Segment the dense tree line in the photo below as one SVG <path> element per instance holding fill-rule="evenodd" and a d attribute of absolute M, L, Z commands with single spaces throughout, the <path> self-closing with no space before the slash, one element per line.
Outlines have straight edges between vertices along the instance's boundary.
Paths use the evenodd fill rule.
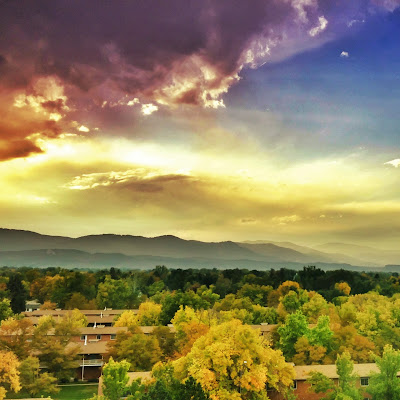
<path fill-rule="evenodd" d="M 79 328 L 86 325 L 85 317 L 77 310 L 101 308 L 126 309 L 115 322 L 115 326 L 127 326 L 129 331 L 119 333 L 108 349 L 107 358 L 119 362 L 126 361 L 129 370 L 146 371 L 159 364 L 160 378 L 153 386 L 136 388 L 145 400 L 162 395 L 166 398 L 177 399 L 192 391 L 200 398 L 234 398 L 237 392 L 247 391 L 249 398 L 256 398 L 262 387 L 267 383 L 286 393 L 288 399 L 293 397 L 290 388 L 291 373 L 286 368 L 285 361 L 299 365 L 335 363 L 344 353 L 350 361 L 360 363 L 383 359 L 389 354 L 385 347 L 389 344 L 394 352 L 400 351 L 400 281 L 397 274 L 344 271 L 325 271 L 311 266 L 297 272 L 287 269 L 262 271 L 239 269 L 225 270 L 209 269 L 170 269 L 160 266 L 150 271 L 109 269 L 96 271 L 72 270 L 57 268 L 1 268 L 0 273 L 0 352 L 20 375 L 19 383 L 8 384 L 15 388 L 20 384 L 33 395 L 38 391 L 37 381 L 50 392 L 55 390 L 54 383 L 71 378 L 77 365 L 78 347 L 72 346 L 71 338 L 79 334 Z M 35 328 L 22 314 L 26 299 L 38 299 L 42 304 L 42 308 L 65 308 L 73 311 L 60 320 L 44 316 Z M 273 324 L 267 341 L 258 342 L 259 334 L 248 325 Z M 268 369 L 267 361 L 254 365 L 253 360 L 274 360 L 274 365 L 281 365 L 281 375 Z M 211 357 L 218 354 L 228 357 L 221 370 L 215 370 L 217 363 Z M 242 380 L 242 374 L 250 370 L 250 365 L 257 367 L 247 381 Z M 224 345 L 225 337 L 242 330 L 241 341 L 232 336 Z M 154 326 L 152 333 L 145 335 L 139 326 Z M 204 381 L 196 372 L 200 366 L 208 378 Z M 39 362 L 46 366 L 46 372 L 38 370 Z M 256 383 L 254 387 L 245 386 L 249 380 Z M 237 357 L 243 353 L 247 354 L 245 361 Z M 169 329 L 168 324 L 174 324 L 174 333 Z M 219 392 L 221 384 L 226 392 Z"/>
<path fill-rule="evenodd" d="M 90 271 L 59 268 L 33 268 L 25 267 L 16 269 L 4 267 L 0 269 L 0 300 L 9 299 L 11 308 L 14 313 L 24 311 L 25 300 L 34 298 L 43 303 L 47 301 L 54 303 L 61 308 L 135 308 L 146 299 L 164 291 L 177 293 L 196 292 L 202 287 L 210 288 L 222 298 L 230 294 L 238 294 L 245 285 L 266 286 L 276 290 L 284 281 L 295 281 L 304 289 L 314 291 L 322 295 L 328 302 L 341 295 L 335 287 L 336 282 L 347 282 L 351 288 L 351 294 L 362 294 L 373 290 L 385 296 L 390 296 L 400 292 L 400 280 L 397 273 L 356 272 L 347 270 L 327 271 L 311 266 L 305 267 L 300 271 L 285 269 L 259 271 L 261 270 L 231 269 L 222 270 L 214 269 L 169 269 L 164 266 L 158 266 L 154 269 L 149 271 L 115 269 Z M 171 316 L 171 312 L 166 317 Z"/>

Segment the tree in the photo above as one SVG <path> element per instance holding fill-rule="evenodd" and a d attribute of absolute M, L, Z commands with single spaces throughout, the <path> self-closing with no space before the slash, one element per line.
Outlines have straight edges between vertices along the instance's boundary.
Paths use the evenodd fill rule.
<path fill-rule="evenodd" d="M 303 305 L 301 309 L 303 313 L 307 318 L 309 323 L 316 323 L 320 315 L 328 315 L 329 311 L 329 307 L 328 303 L 320 294 L 313 292 L 309 292 L 310 300 Z"/>
<path fill-rule="evenodd" d="M 10 276 L 9 281 L 7 285 L 7 288 L 10 294 L 10 303 L 12 311 L 16 314 L 18 314 L 24 311 L 26 307 L 27 293 L 22 281 L 21 274 L 15 273 Z"/>
<path fill-rule="evenodd" d="M 315 345 L 324 346 L 329 353 L 331 351 L 333 343 L 332 344 L 333 332 L 330 328 L 330 320 L 329 316 L 319 316 L 316 326 L 308 331 L 307 336 L 311 345 Z"/>
<path fill-rule="evenodd" d="M 165 361 L 171 359 L 176 351 L 176 344 L 175 333 L 171 331 L 169 327 L 162 326 L 158 326 L 154 328 L 153 334 L 156 338 L 159 344 L 160 348 L 162 352 L 162 360 Z"/>
<path fill-rule="evenodd" d="M 353 325 L 349 325 L 343 326 L 339 325 L 334 328 L 334 340 L 336 343 L 337 348 L 337 352 L 340 354 L 346 351 L 351 355 L 352 360 L 358 363 L 365 363 L 373 361 L 373 352 L 375 351 L 375 347 L 373 342 L 367 338 L 358 334 L 356 329 Z"/>
<path fill-rule="evenodd" d="M 265 305 L 267 304 L 269 293 L 274 289 L 270 286 L 264 286 L 252 284 L 246 284 L 243 285 L 241 289 L 237 293 L 237 298 L 247 297 L 251 299 L 254 304 Z"/>
<path fill-rule="evenodd" d="M 270 348 L 262 339 L 259 333 L 248 325 L 243 325 L 239 320 L 233 320 L 210 328 L 208 333 L 198 339 L 194 344 L 190 352 L 185 356 L 173 362 L 176 375 L 181 381 L 191 376 L 200 384 L 205 392 L 209 392 L 212 397 L 222 400 L 238 400 L 243 398 L 262 399 L 264 395 L 266 383 L 281 392 L 291 385 L 294 377 L 293 367 L 285 362 L 281 352 Z"/>
<path fill-rule="evenodd" d="M 349 286 L 347 282 L 340 282 L 335 284 L 335 289 L 341 292 L 343 295 L 348 296 L 349 296 L 351 291 L 351 287 Z"/>
<path fill-rule="evenodd" d="M 170 363 L 164 364 L 158 363 L 153 369 L 152 373 L 156 381 L 148 386 L 147 393 L 139 399 L 143 400 L 157 400 L 161 399 L 166 400 L 209 400 L 208 393 L 204 392 L 200 384 L 190 377 L 181 383 L 174 375 L 174 371 L 173 367 Z"/>
<path fill-rule="evenodd" d="M 129 310 L 122 312 L 122 313 L 115 322 L 113 326 L 120 327 L 128 327 L 128 329 L 135 329 L 138 325 L 138 318 L 135 312 L 131 310 Z"/>
<path fill-rule="evenodd" d="M 97 309 L 97 305 L 95 300 L 94 299 L 90 300 L 88 300 L 85 296 L 80 293 L 78 293 L 74 292 L 66 303 L 65 305 L 65 309 L 77 309 L 84 310 Z"/>
<path fill-rule="evenodd" d="M 129 299 L 130 294 L 128 282 L 121 280 L 114 280 L 108 275 L 105 279 L 103 283 L 100 283 L 98 287 L 98 291 L 96 299 L 98 306 L 102 309 L 105 307 L 119 309 L 125 308 Z"/>
<path fill-rule="evenodd" d="M 55 310 L 57 308 L 57 304 L 53 302 L 49 301 L 46 301 L 41 305 L 40 310 Z"/>
<path fill-rule="evenodd" d="M 40 361 L 46 364 L 46 368 L 60 380 L 67 380 L 74 375 L 75 369 L 79 366 L 78 362 L 79 356 L 80 346 L 72 343 L 72 337 L 80 335 L 79 327 L 85 326 L 85 317 L 78 310 L 74 310 L 57 321 L 50 316 L 42 317 L 34 331 L 32 344 L 33 348 L 37 351 Z"/>
<path fill-rule="evenodd" d="M 332 380 L 321 373 L 317 372 L 312 372 L 309 379 L 306 380 L 311 386 L 310 390 L 316 393 L 324 393 L 329 392 L 325 398 L 327 400 L 362 400 L 363 396 L 359 388 L 357 388 L 356 383 L 358 379 L 357 375 L 353 374 L 353 363 L 351 360 L 349 353 L 346 352 L 337 358 L 336 363 L 336 371 L 338 375 L 338 385 L 335 385 Z"/>
<path fill-rule="evenodd" d="M 205 325 L 206 324 L 195 322 L 197 321 L 193 321 L 184 325 L 179 333 L 177 344 L 178 350 L 178 355 L 183 356 L 187 355 L 191 350 L 193 345 L 198 338 L 206 334 L 209 330 L 209 326 Z"/>
<path fill-rule="evenodd" d="M 8 318 L 7 320 L 3 320 L 0 327 L 0 349 L 8 351 L 12 351 L 19 359 L 23 359 L 27 357 L 30 351 L 30 343 L 28 340 L 32 338 L 32 336 L 34 329 L 33 325 L 30 319 L 26 318 L 19 319 L 13 318 Z"/>
<path fill-rule="evenodd" d="M 62 290 L 65 285 L 64 282 L 64 277 L 57 274 L 53 276 L 45 276 L 34 280 L 31 285 L 30 289 L 30 293 L 31 297 L 39 299 L 40 304 L 50 300 L 54 302 L 54 297 L 62 297 L 58 295 L 54 296 L 57 288 Z"/>
<path fill-rule="evenodd" d="M 147 301 L 140 304 L 137 316 L 138 320 L 138 324 L 142 326 L 147 326 L 160 325 L 160 315 L 162 310 L 162 306 L 151 301 Z"/>
<path fill-rule="evenodd" d="M 196 310 L 207 310 L 211 308 L 219 298 L 219 294 L 213 293 L 212 289 L 208 289 L 204 286 L 200 286 L 195 293 L 192 289 L 185 292 L 179 290 L 172 293 L 165 293 L 161 299 L 162 311 L 160 317 L 161 324 L 168 324 L 180 307 L 189 306 Z"/>
<path fill-rule="evenodd" d="M 285 324 L 278 328 L 278 333 L 280 337 L 279 344 L 279 348 L 281 349 L 287 360 L 291 360 L 296 352 L 295 345 L 298 339 L 303 336 L 307 334 L 309 329 L 307 321 L 305 316 L 299 310 L 294 313 L 287 315 L 285 320 Z"/>
<path fill-rule="evenodd" d="M 296 353 L 292 360 L 296 365 L 304 365 L 325 364 L 329 363 L 326 359 L 326 354 L 327 350 L 325 347 L 317 345 L 311 345 L 307 337 L 303 336 L 296 341 L 295 347 Z M 329 362 L 331 360 L 328 358 Z"/>
<path fill-rule="evenodd" d="M 0 301 L 0 322 L 12 316 L 13 313 L 10 304 L 10 300 L 8 299 L 4 299 Z"/>
<path fill-rule="evenodd" d="M 0 351 L 0 400 L 3 400 L 5 397 L 7 392 L 7 388 L 9 388 L 15 392 L 18 392 L 20 389 L 19 374 L 18 368 L 19 366 L 19 362 L 17 358 L 12 352 L 8 352 Z"/>
<path fill-rule="evenodd" d="M 39 360 L 37 357 L 29 356 L 21 362 L 19 367 L 20 377 L 20 382 L 23 389 L 24 389 L 33 397 L 40 393 L 49 394 L 55 394 L 59 392 L 59 388 L 56 387 L 57 380 L 52 374 L 45 372 L 40 374 L 39 364 Z"/>
<path fill-rule="evenodd" d="M 400 379 L 396 376 L 400 370 L 400 351 L 395 351 L 390 345 L 386 345 L 382 357 L 375 357 L 375 361 L 379 368 L 380 372 L 372 375 L 369 383 L 368 392 L 372 395 L 374 400 L 396 400 L 400 398 Z"/>
<path fill-rule="evenodd" d="M 103 381 L 102 385 L 104 394 L 107 400 L 119 400 L 125 393 L 127 389 L 129 378 L 127 373 L 130 368 L 130 363 L 124 360 L 120 362 L 115 362 L 111 356 L 109 360 L 104 366 L 103 369 Z"/>
<path fill-rule="evenodd" d="M 162 352 L 156 337 L 152 335 L 146 335 L 138 329 L 136 332 L 122 332 L 118 334 L 116 340 L 109 344 L 109 355 L 118 360 L 127 360 L 134 371 L 149 371 L 155 363 L 161 360 L 162 356 Z"/>

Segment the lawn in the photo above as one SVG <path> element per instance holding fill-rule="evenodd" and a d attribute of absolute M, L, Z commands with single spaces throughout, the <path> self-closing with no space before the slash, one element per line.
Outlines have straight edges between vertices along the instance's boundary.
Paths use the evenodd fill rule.
<path fill-rule="evenodd" d="M 85 385 L 83 384 L 76 384 L 74 385 L 60 386 L 60 392 L 52 397 L 55 400 L 84 400 L 89 399 L 95 394 L 97 394 L 98 388 L 98 384 Z M 30 396 L 25 392 L 22 391 L 16 394 L 10 393 L 9 394 L 6 399 L 19 399 L 30 398 Z"/>
<path fill-rule="evenodd" d="M 98 388 L 98 384 L 92 385 L 82 385 L 77 384 L 79 385 L 62 386 L 60 392 L 54 396 L 54 400 L 83 400 L 91 398 L 95 394 L 97 394 Z"/>

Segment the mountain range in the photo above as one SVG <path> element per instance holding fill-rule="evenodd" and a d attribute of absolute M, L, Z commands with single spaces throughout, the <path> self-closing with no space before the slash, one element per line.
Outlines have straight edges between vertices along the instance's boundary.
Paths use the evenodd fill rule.
<path fill-rule="evenodd" d="M 386 264 L 390 264 L 390 268 L 396 270 L 400 260 L 400 252 L 379 250 L 374 248 L 341 243 L 329 243 L 313 247 L 302 246 L 288 242 L 259 241 L 251 242 L 205 242 L 193 240 L 186 240 L 170 235 L 160 236 L 151 238 L 140 236 L 105 234 L 84 236 L 76 238 L 45 235 L 29 231 L 6 229 L 0 229 L 0 265 L 14 267 L 26 266 L 43 267 L 53 266 L 87 268 L 117 267 L 122 268 L 152 268 L 159 264 L 174 268 L 201 268 L 205 267 L 262 269 L 267 268 L 280 268 L 284 267 L 300 269 L 305 265 L 315 265 L 325 269 L 380 269 Z"/>

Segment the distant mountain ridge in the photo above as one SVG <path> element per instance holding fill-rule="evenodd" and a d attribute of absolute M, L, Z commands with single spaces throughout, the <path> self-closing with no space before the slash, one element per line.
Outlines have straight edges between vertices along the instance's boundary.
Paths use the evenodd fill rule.
<path fill-rule="evenodd" d="M 314 249 L 288 242 L 266 242 L 262 241 L 241 243 L 232 241 L 216 242 L 205 242 L 193 240 L 185 240 L 171 235 L 167 235 L 150 238 L 141 236 L 107 234 L 101 235 L 91 235 L 75 238 L 60 236 L 43 235 L 35 232 L 0 228 L 0 265 L 17 266 L 67 266 L 94 267 L 119 266 L 139 268 L 153 266 L 160 264 L 184 267 L 229 267 L 268 268 L 275 267 L 280 268 L 284 266 L 300 267 L 304 265 L 319 265 L 328 268 L 335 266 L 349 269 L 353 266 L 374 267 L 389 264 L 395 265 L 400 263 L 400 256 L 396 261 L 375 263 L 365 262 L 362 258 L 347 254 L 324 252 L 320 248 Z"/>

